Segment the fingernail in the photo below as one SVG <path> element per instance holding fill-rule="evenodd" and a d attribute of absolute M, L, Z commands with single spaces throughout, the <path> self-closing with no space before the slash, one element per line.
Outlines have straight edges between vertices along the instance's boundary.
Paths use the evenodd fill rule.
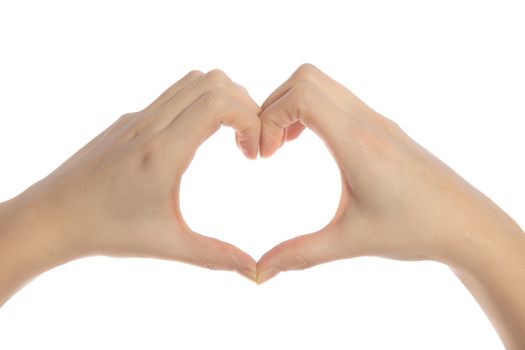
<path fill-rule="evenodd" d="M 270 279 L 274 277 L 282 271 L 274 267 L 268 267 L 260 273 L 258 274 L 257 278 L 257 282 L 259 285 L 262 284 Z"/>

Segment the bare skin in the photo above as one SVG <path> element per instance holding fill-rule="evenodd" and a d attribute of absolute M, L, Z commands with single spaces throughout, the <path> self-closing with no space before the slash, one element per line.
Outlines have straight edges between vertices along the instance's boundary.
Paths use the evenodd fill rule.
<path fill-rule="evenodd" d="M 375 256 L 406 260 L 434 260 L 448 265 L 476 298 L 494 325 L 508 349 L 525 349 L 525 235 L 519 226 L 490 200 L 409 137 L 394 123 L 371 109 L 348 90 L 313 66 L 305 63 L 259 107 L 240 86 L 232 82 L 223 72 L 215 70 L 205 74 L 193 70 L 142 111 L 125 115 L 51 174 L 18 196 L 0 205 L 0 305 L 31 279 L 56 266 L 81 257 L 93 255 L 154 257 L 179 261 L 210 268 L 234 270 L 261 284 L 284 271 L 302 269 L 335 260 L 363 256 Z M 341 170 L 342 190 L 340 205 L 332 221 L 322 230 L 281 243 L 268 252 L 257 262 L 234 246 L 193 232 L 184 222 L 177 202 L 181 177 L 201 143 L 219 128 L 222 123 L 235 128 L 237 144 L 248 158 L 269 157 L 285 143 L 298 137 L 305 127 L 312 129 L 328 146 Z"/>
<path fill-rule="evenodd" d="M 302 66 L 264 102 L 260 116 L 262 125 L 260 154 L 265 157 L 271 156 L 286 140 L 295 139 L 305 127 L 312 129 L 328 146 L 340 168 L 343 188 L 339 208 L 332 221 L 321 231 L 291 239 L 278 245 L 264 255 L 258 263 L 258 282 L 263 283 L 282 271 L 308 268 L 325 262 L 361 256 L 375 256 L 405 260 L 434 260 L 449 265 L 482 306 L 508 349 L 525 349 L 525 235 L 519 226 L 489 199 L 470 185 L 457 174 L 410 138 L 393 122 L 375 112 L 344 87 L 310 64 Z"/>
<path fill-rule="evenodd" d="M 194 71 L 169 88 L 155 101 L 142 111 L 125 115 L 74 155 L 47 177 L 0 207 L 0 305 L 32 278 L 53 267 L 78 258 L 93 255 L 150 257 L 175 260 L 215 269 L 235 270 L 252 280 L 256 278 L 256 263 L 251 257 L 232 245 L 192 232 L 183 219 L 179 209 L 178 196 L 181 177 L 200 144 L 223 124 L 234 128 L 240 141 L 239 145 L 249 159 L 257 158 L 260 132 L 259 108 L 241 87 L 235 84 L 221 71 L 215 70 L 206 74 Z"/>

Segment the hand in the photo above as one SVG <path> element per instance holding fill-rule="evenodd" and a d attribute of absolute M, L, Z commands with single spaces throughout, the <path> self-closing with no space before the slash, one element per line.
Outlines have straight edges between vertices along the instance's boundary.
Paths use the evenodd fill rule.
<path fill-rule="evenodd" d="M 182 218 L 179 206 L 180 179 L 200 144 L 223 124 L 235 128 L 239 146 L 249 159 L 257 157 L 260 133 L 259 108 L 242 88 L 235 84 L 221 71 L 215 70 L 206 74 L 196 71 L 191 72 L 164 92 L 158 99 L 142 111 L 125 115 L 68 160 L 48 177 L 31 187 L 14 201 L 20 205 L 28 203 L 33 217 L 45 217 L 49 231 L 60 232 L 58 239 L 70 258 L 93 255 L 154 257 L 179 261 L 214 269 L 234 270 L 251 279 L 255 280 L 256 266 L 252 258 L 230 244 L 192 232 Z"/>
<path fill-rule="evenodd" d="M 489 200 L 444 164 L 412 140 L 393 122 L 375 112 L 344 87 L 311 65 L 303 65 L 263 103 L 260 116 L 262 125 L 260 153 L 264 157 L 271 156 L 285 141 L 295 139 L 305 127 L 310 128 L 325 141 L 340 168 L 342 181 L 342 195 L 338 209 L 332 221 L 322 230 L 283 242 L 264 255 L 258 263 L 258 282 L 263 283 L 282 271 L 306 268 L 333 260 L 362 256 L 378 256 L 396 259 L 431 259 L 447 263 L 452 266 L 471 263 L 472 240 L 490 241 L 490 232 L 500 232 L 502 225 L 516 232 L 516 224 Z"/>

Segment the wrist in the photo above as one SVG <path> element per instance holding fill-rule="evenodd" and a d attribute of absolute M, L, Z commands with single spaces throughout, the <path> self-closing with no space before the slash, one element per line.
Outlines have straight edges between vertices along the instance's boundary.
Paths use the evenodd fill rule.
<path fill-rule="evenodd" d="M 510 217 L 503 220 L 494 220 L 480 227 L 465 227 L 465 230 L 457 233 L 451 241 L 447 244 L 449 248 L 438 260 L 448 265 L 455 271 L 468 274 L 475 276 L 491 273 L 497 273 L 500 266 L 514 257 L 517 258 L 525 254 L 525 235 L 519 226 Z"/>
<path fill-rule="evenodd" d="M 1 268 L 0 275 L 0 305 L 19 289 L 34 278 L 48 270 L 72 260 L 76 258 L 69 242 L 64 238 L 63 231 L 54 219 L 49 216 L 42 204 L 31 200 L 23 194 L 6 202 L 0 204 L 0 264 Z"/>
<path fill-rule="evenodd" d="M 72 235 L 68 234 L 71 228 L 66 226 L 66 221 L 63 217 L 64 213 L 60 212 L 60 208 L 49 201 L 35 195 L 28 190 L 8 202 L 8 210 L 13 231 L 20 235 L 25 235 L 28 242 L 38 243 L 48 262 L 54 264 L 60 264 L 76 258 L 77 256 L 76 242 L 72 239 Z"/>
<path fill-rule="evenodd" d="M 525 345 L 522 340 L 525 329 L 525 307 L 523 303 L 525 276 L 525 234 L 517 224 L 511 220 L 498 226 L 491 226 L 464 240 L 463 244 L 459 244 L 458 251 L 462 249 L 462 254 L 456 253 L 456 257 L 449 264 L 450 268 L 468 289 L 478 302 L 498 332 L 507 348 L 511 349 L 523 349 Z"/>

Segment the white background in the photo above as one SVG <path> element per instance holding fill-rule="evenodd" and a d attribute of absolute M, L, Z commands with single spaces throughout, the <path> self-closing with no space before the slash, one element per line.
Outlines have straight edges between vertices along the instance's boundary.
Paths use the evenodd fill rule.
<path fill-rule="evenodd" d="M 259 104 L 302 62 L 311 62 L 341 82 L 379 112 L 398 122 L 409 134 L 488 195 L 523 226 L 525 119 L 525 12 L 518 1 L 263 1 L 112 2 L 108 1 L 1 1 L 0 11 L 0 200 L 8 199 L 44 176 L 123 113 L 141 109 L 190 69 L 207 70 L 218 67 L 247 88 Z M 305 271 L 286 273 L 259 287 L 232 273 L 209 271 L 174 262 L 133 259 L 91 258 L 77 261 L 44 274 L 11 299 L 0 311 L 0 349 L 298 349 L 503 349 L 500 340 L 478 305 L 447 267 L 431 262 L 403 262 L 366 258 L 335 262 Z M 310 132 L 284 147 L 273 159 L 252 162 L 244 159 L 234 145 L 232 130 L 222 129 L 201 148 L 183 180 L 182 211 L 189 225 L 199 232 L 230 241 L 258 259 L 268 248 L 285 239 L 321 228 L 331 219 L 338 201 L 340 187 L 337 167 L 322 143 Z"/>

